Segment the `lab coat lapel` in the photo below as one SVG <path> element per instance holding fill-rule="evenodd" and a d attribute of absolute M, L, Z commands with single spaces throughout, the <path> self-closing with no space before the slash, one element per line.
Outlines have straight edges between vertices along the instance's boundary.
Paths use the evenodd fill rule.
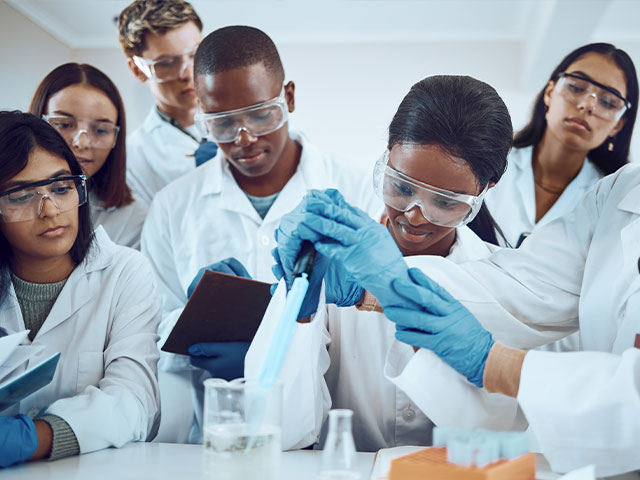
<path fill-rule="evenodd" d="M 8 331 L 12 333 L 24 330 L 25 326 L 13 285 L 11 282 L 10 278 L 5 279 L 10 282 L 7 294 L 7 297 L 0 307 L 0 325 Z M 8 270 L 1 273 L 9 277 Z"/>
<path fill-rule="evenodd" d="M 204 195 L 211 194 L 220 196 L 220 208 L 246 216 L 250 218 L 259 225 L 262 220 L 245 194 L 238 185 L 232 173 L 229 165 L 220 148 L 215 157 L 200 168 L 209 179 L 206 190 L 202 191 Z"/>
<path fill-rule="evenodd" d="M 533 147 L 528 147 L 516 150 L 518 154 L 514 159 L 515 165 L 518 169 L 518 174 L 515 181 L 517 191 L 519 191 L 521 196 L 525 199 L 524 204 L 526 215 L 532 225 L 535 225 L 535 195 L 532 165 L 532 153 Z"/>
<path fill-rule="evenodd" d="M 628 223 L 620 232 L 624 266 L 625 270 L 630 269 L 632 279 L 620 302 L 622 311 L 619 312 L 618 323 L 618 330 L 613 347 L 613 353 L 620 353 L 634 345 L 635 335 L 640 333 L 640 186 L 635 186 L 622 200 L 617 207 L 621 210 L 626 211 L 634 215 L 635 219 Z"/>
<path fill-rule="evenodd" d="M 100 289 L 100 279 L 98 275 L 92 275 L 92 273 L 106 268 L 111 261 L 113 253 L 112 248 L 113 244 L 101 226 L 95 232 L 95 241 L 82 264 L 76 267 L 68 278 L 65 284 L 45 321 L 35 337 L 39 338 L 70 318 L 94 297 L 101 294 Z"/>
<path fill-rule="evenodd" d="M 577 199 L 580 199 L 585 192 L 598 181 L 601 177 L 596 168 L 587 158 L 581 169 L 576 177 L 571 181 L 551 208 L 538 223 L 538 227 L 548 223 L 558 217 L 557 211 L 563 212 L 572 210 Z"/>
<path fill-rule="evenodd" d="M 319 151 L 312 145 L 308 141 L 305 137 L 297 133 L 293 133 L 292 137 L 294 141 L 302 146 L 301 156 L 297 170 L 285 186 L 268 212 L 264 220 L 265 223 L 275 221 L 278 225 L 282 216 L 294 209 L 300 202 L 308 190 L 326 185 L 326 173 L 324 170 L 325 163 Z"/>

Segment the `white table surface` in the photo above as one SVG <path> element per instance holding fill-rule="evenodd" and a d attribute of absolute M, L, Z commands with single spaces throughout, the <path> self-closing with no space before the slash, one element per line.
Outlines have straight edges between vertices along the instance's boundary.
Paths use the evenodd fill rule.
<path fill-rule="evenodd" d="M 132 443 L 120 449 L 108 449 L 88 454 L 66 458 L 52 462 L 40 461 L 15 466 L 0 470 L 0 480 L 38 480 L 43 479 L 58 480 L 122 480 L 137 479 L 162 480 L 203 479 L 202 468 L 202 445 L 169 444 L 157 443 Z M 300 450 L 300 451 L 283 452 L 280 480 L 314 480 L 320 465 L 320 451 Z M 357 453 L 358 466 L 364 480 L 368 480 L 374 457 L 374 453 Z"/>
<path fill-rule="evenodd" d="M 202 472 L 202 445 L 153 443 L 131 443 L 120 449 L 107 449 L 89 454 L 71 457 L 52 462 L 40 461 L 0 469 L 0 480 L 38 480 L 42 479 L 55 480 L 122 480 L 137 479 L 161 480 L 204 479 Z M 298 451 L 283 452 L 280 480 L 315 480 L 320 464 L 320 451 L 302 450 Z M 362 480 L 369 480 L 375 453 L 357 453 L 358 468 L 362 476 Z M 543 457 L 538 457 L 538 465 L 537 478 L 543 480 L 557 479 L 559 475 L 550 472 L 547 464 Z M 612 478 L 620 480 L 640 480 L 640 473 L 636 472 Z"/>

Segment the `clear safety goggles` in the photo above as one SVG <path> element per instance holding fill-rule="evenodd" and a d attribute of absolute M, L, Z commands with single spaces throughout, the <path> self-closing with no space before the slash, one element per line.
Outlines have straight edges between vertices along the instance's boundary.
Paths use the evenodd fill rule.
<path fill-rule="evenodd" d="M 178 79 L 184 75 L 185 69 L 189 68 L 193 68 L 193 63 L 198 44 L 175 55 L 169 55 L 163 56 L 156 60 L 151 60 L 138 56 L 132 57 L 135 64 L 144 74 L 148 78 L 160 83 Z"/>
<path fill-rule="evenodd" d="M 417 206 L 426 220 L 435 225 L 446 227 L 459 227 L 465 225 L 474 219 L 481 207 L 488 185 L 476 196 L 449 191 L 420 182 L 399 172 L 388 165 L 389 155 L 388 151 L 378 159 L 374 171 L 373 180 L 375 192 L 385 204 L 396 210 L 406 212 Z"/>
<path fill-rule="evenodd" d="M 26 221 L 35 219 L 41 215 L 45 199 L 49 199 L 60 212 L 69 211 L 87 202 L 86 175 L 72 175 L 47 179 L 14 188 L 0 194 L 0 215 L 5 223 Z"/>
<path fill-rule="evenodd" d="M 631 108 L 631 103 L 618 92 L 610 87 L 599 83 L 582 75 L 563 72 L 560 76 L 555 88 L 566 100 L 577 106 L 582 101 L 588 101 L 590 98 L 593 103 L 593 115 L 606 120 L 619 120 L 627 110 Z"/>
<path fill-rule="evenodd" d="M 240 137 L 240 133 L 244 131 L 256 137 L 268 134 L 281 128 L 288 121 L 288 106 L 285 102 L 284 86 L 279 96 L 251 106 L 229 111 L 217 113 L 203 113 L 199 107 L 195 116 L 195 123 L 200 131 L 201 135 L 216 143 L 227 143 L 234 142 Z"/>
<path fill-rule="evenodd" d="M 73 145 L 80 140 L 80 137 L 85 133 L 88 137 L 91 147 L 105 149 L 112 149 L 115 145 L 117 137 L 120 127 L 106 121 L 83 119 L 61 115 L 42 115 L 42 119 L 46 121 L 58 131 L 69 145 Z M 87 128 L 80 128 L 81 124 Z"/>

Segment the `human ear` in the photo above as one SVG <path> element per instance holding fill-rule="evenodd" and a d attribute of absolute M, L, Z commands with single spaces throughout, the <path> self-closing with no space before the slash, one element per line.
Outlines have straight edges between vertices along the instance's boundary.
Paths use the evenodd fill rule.
<path fill-rule="evenodd" d="M 133 74 L 135 78 L 139 81 L 143 83 L 147 81 L 148 79 L 146 75 L 141 71 L 135 63 L 132 57 L 129 57 L 127 63 L 128 67 Z"/>
<path fill-rule="evenodd" d="M 285 93 L 285 98 L 288 108 L 288 112 L 290 113 L 294 112 L 295 108 L 295 85 L 293 81 L 289 81 L 284 87 Z"/>
<path fill-rule="evenodd" d="M 555 83 L 554 82 L 550 80 L 545 88 L 543 98 L 544 105 L 547 107 L 548 110 L 550 104 L 551 98 L 551 93 L 555 87 Z"/>

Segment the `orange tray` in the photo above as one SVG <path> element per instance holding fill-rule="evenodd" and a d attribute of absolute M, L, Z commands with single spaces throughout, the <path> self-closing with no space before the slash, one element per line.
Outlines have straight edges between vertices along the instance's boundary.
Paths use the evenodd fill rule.
<path fill-rule="evenodd" d="M 535 480 L 536 464 L 535 454 L 529 453 L 511 460 L 502 459 L 482 467 L 467 467 L 447 462 L 447 447 L 430 447 L 392 460 L 387 480 L 519 480 Z"/>

